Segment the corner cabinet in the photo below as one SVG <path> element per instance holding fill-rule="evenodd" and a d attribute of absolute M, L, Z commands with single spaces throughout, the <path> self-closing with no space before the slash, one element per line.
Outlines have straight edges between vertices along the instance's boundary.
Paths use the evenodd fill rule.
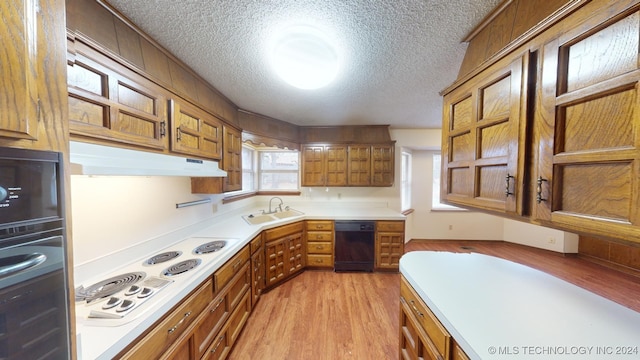
<path fill-rule="evenodd" d="M 604 12 L 574 24 L 560 35 L 545 42 L 541 49 L 542 70 L 540 76 L 541 89 L 536 109 L 536 139 L 538 158 L 534 173 L 535 201 L 532 214 L 536 220 L 545 221 L 573 230 L 606 236 L 615 235 L 630 240 L 640 241 L 640 117 L 638 113 L 640 101 L 639 89 L 640 73 L 639 41 L 640 23 L 639 4 L 622 11 L 625 1 L 612 4 L 608 13 Z"/>
<path fill-rule="evenodd" d="M 450 204 L 468 206 L 501 212 L 522 214 L 524 183 L 524 137 L 518 136 L 526 131 L 526 109 L 528 94 L 528 80 L 529 54 L 525 53 L 514 58 L 504 60 L 486 70 L 444 97 L 443 118 L 441 199 Z"/>
<path fill-rule="evenodd" d="M 264 231 L 265 249 L 265 288 L 270 288 L 277 284 L 302 271 L 306 264 L 306 250 L 303 233 L 304 227 L 304 221 L 293 223 Z"/>

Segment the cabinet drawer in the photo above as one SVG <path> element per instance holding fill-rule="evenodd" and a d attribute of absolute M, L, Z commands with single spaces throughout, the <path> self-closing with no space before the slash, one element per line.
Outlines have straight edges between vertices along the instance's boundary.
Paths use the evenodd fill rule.
<path fill-rule="evenodd" d="M 246 246 L 241 250 L 233 257 L 214 273 L 215 289 L 216 293 L 220 291 L 233 277 L 250 258 L 249 246 Z"/>
<path fill-rule="evenodd" d="M 205 313 L 201 322 L 194 331 L 193 337 L 197 352 L 199 358 L 209 346 L 213 340 L 213 336 L 221 329 L 229 315 L 231 310 L 230 308 L 227 294 L 219 294 L 217 298 L 205 309 Z"/>
<path fill-rule="evenodd" d="M 262 249 L 264 244 L 264 240 L 263 239 L 262 234 L 260 234 L 253 238 L 250 244 L 251 252 L 251 254 L 253 254 L 258 251 Z"/>
<path fill-rule="evenodd" d="M 329 231 L 308 231 L 307 234 L 307 240 L 310 241 L 333 242 L 333 232 Z"/>
<path fill-rule="evenodd" d="M 174 310 L 167 314 L 163 321 L 156 325 L 150 333 L 141 340 L 127 353 L 122 357 L 125 359 L 148 358 L 158 358 L 164 351 L 168 347 L 173 344 L 188 327 L 213 299 L 213 285 L 211 280 L 207 280 L 200 288 L 185 300 Z"/>
<path fill-rule="evenodd" d="M 306 229 L 309 230 L 333 230 L 333 221 L 329 220 L 307 220 L 306 223 Z"/>
<path fill-rule="evenodd" d="M 414 315 L 437 350 L 445 359 L 449 358 L 451 339 L 450 335 L 439 321 L 419 297 L 405 279 L 403 277 L 401 284 L 400 294 L 403 299 Z"/>
<path fill-rule="evenodd" d="M 404 221 L 377 221 L 376 224 L 376 231 L 381 232 L 404 232 L 404 225 L 405 225 Z"/>
<path fill-rule="evenodd" d="M 294 223 L 267 230 L 264 232 L 265 236 L 265 241 L 269 242 L 268 241 L 280 238 L 294 233 L 298 233 L 303 231 L 303 221 Z"/>
<path fill-rule="evenodd" d="M 310 254 L 332 254 L 333 252 L 333 248 L 332 243 L 328 242 L 308 242 L 307 245 L 307 253 Z"/>
<path fill-rule="evenodd" d="M 333 267 L 332 255 L 312 254 L 308 254 L 307 257 L 307 265 L 311 267 Z"/>

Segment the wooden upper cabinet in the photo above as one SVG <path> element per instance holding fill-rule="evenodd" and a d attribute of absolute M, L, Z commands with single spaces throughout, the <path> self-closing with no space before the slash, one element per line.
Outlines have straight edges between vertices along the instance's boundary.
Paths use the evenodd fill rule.
<path fill-rule="evenodd" d="M 96 138 L 111 142 L 162 150 L 167 149 L 167 101 L 160 87 L 110 60 L 96 51 L 80 44 L 75 44 L 76 53 L 68 64 L 69 121 L 71 136 Z"/>
<path fill-rule="evenodd" d="M 38 135 L 39 100 L 37 80 L 39 68 L 38 62 L 37 11 L 37 0 L 19 0 L 17 1 L 7 1 L 0 3 L 0 13 L 4 26 L 0 28 L 0 34 L 3 41 L 3 50 L 0 56 L 0 136 L 18 139 L 36 140 Z"/>
<path fill-rule="evenodd" d="M 224 185 L 223 192 L 242 190 L 242 142 L 241 131 L 228 125 L 223 125 L 223 155 L 222 168 L 227 172 L 227 176 L 224 180 Z"/>
<path fill-rule="evenodd" d="M 170 100 L 171 130 L 171 150 L 177 152 L 189 155 L 193 155 L 217 160 L 221 158 L 222 150 L 222 122 L 212 115 L 197 107 L 183 100 L 174 98 Z"/>
<path fill-rule="evenodd" d="M 602 12 L 581 22 L 544 44 L 541 50 L 540 94 L 536 108 L 536 139 L 538 159 L 533 176 L 534 197 L 533 216 L 536 220 L 548 221 L 566 228 L 606 236 L 613 236 L 640 242 L 640 118 L 638 113 L 640 72 L 638 68 L 639 60 L 640 5 L 636 4 L 612 17 L 615 5 L 610 12 Z M 616 4 L 620 7 L 624 5 L 622 1 Z"/>
<path fill-rule="evenodd" d="M 368 186 L 371 181 L 371 147 L 366 145 L 350 145 L 348 148 L 348 181 L 350 185 L 357 186 Z"/>
<path fill-rule="evenodd" d="M 0 146 L 7 146 L 43 150 L 66 151 L 68 143 L 65 54 L 65 8 L 64 1 L 13 0 L 0 2 L 0 19 L 4 25 L 0 27 L 0 37 L 2 41 L 2 51 L 0 51 Z"/>
<path fill-rule="evenodd" d="M 392 186 L 394 182 L 395 160 L 394 145 L 371 145 L 371 172 L 372 176 L 370 186 Z"/>
<path fill-rule="evenodd" d="M 304 145 L 302 148 L 302 186 L 346 186 L 347 182 L 347 145 Z"/>
<path fill-rule="evenodd" d="M 519 135 L 526 133 L 526 115 L 529 54 L 525 53 L 499 62 L 460 87 L 445 95 L 443 111 L 443 163 L 441 183 L 441 198 L 452 204 L 471 206 L 492 211 L 522 214 L 523 205 L 524 177 L 524 136 Z"/>

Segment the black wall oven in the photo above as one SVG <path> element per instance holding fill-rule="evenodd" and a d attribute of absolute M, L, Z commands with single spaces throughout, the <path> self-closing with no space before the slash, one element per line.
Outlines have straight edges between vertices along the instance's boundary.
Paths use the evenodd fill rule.
<path fill-rule="evenodd" d="M 66 261 L 66 250 L 61 173 L 62 162 L 60 153 L 8 148 L 0 148 L 0 359 L 69 359 L 71 355 L 70 347 L 69 306 Z"/>

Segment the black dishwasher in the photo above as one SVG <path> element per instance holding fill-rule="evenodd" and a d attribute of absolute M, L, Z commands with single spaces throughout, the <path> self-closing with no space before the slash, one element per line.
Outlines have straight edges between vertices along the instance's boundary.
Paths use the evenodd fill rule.
<path fill-rule="evenodd" d="M 339 272 L 356 271 L 373 272 L 374 267 L 375 241 L 375 221 L 335 221 L 335 258 L 334 271 Z"/>

